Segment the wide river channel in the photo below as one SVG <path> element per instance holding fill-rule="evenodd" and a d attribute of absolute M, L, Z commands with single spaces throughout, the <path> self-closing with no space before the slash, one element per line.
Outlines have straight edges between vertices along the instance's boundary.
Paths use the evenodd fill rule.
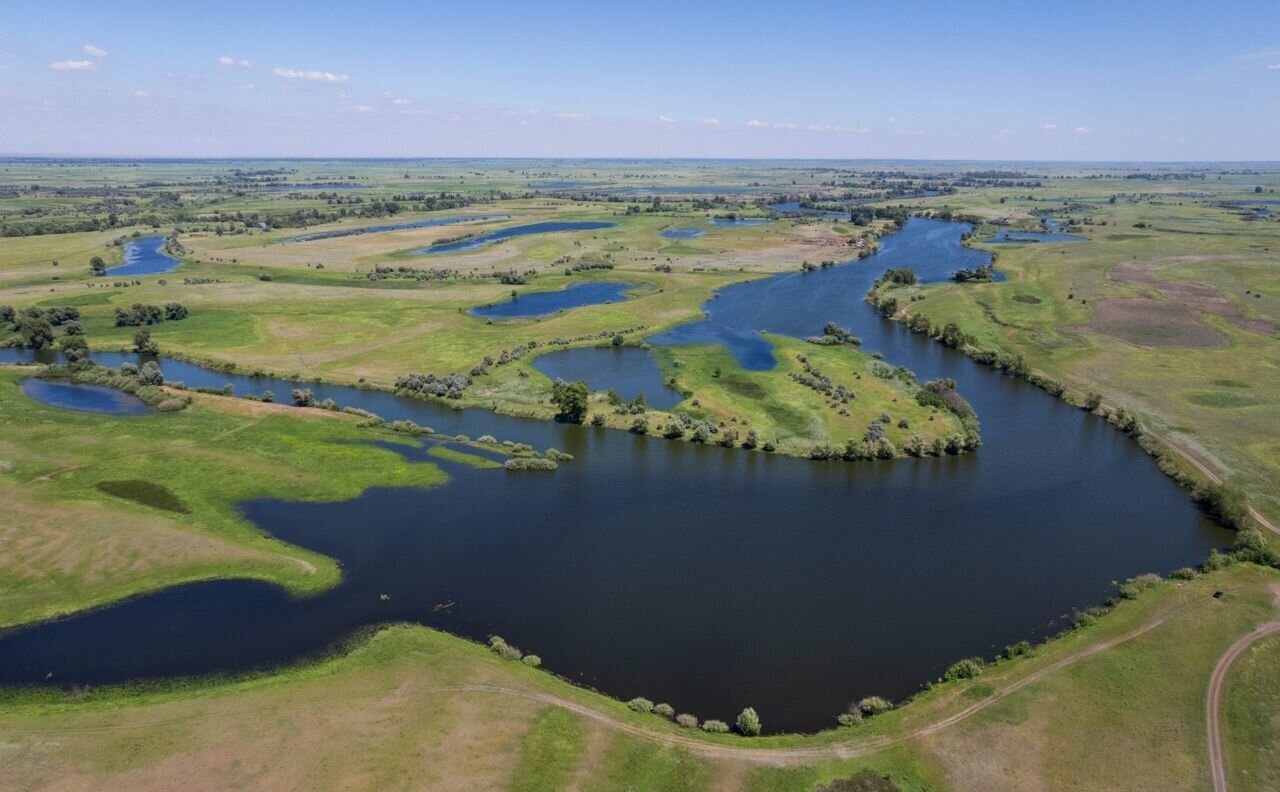
<path fill-rule="evenodd" d="M 901 700 L 962 656 L 992 656 L 1007 644 L 1057 632 L 1071 611 L 1103 602 L 1117 579 L 1194 564 L 1231 537 L 1205 517 L 1135 444 L 1097 418 L 880 318 L 861 296 L 885 267 L 911 266 L 926 282 L 986 260 L 986 254 L 960 246 L 964 225 L 913 219 L 870 258 L 810 273 L 787 273 L 727 288 L 706 304 L 707 319 L 652 339 L 656 343 L 726 343 L 747 368 L 768 368 L 773 356 L 759 330 L 802 336 L 818 334 L 827 320 L 840 322 L 891 363 L 912 368 L 923 379 L 953 376 L 981 419 L 984 445 L 977 453 L 949 458 L 859 463 L 820 463 L 446 407 L 378 392 L 325 384 L 309 386 L 321 397 L 472 437 L 487 434 L 575 454 L 553 474 L 448 467 L 449 484 L 430 490 L 381 488 L 341 503 L 246 502 L 245 517 L 274 536 L 340 560 L 343 583 L 317 597 L 297 599 L 266 583 L 232 580 L 182 586 L 0 636 L 0 682 L 65 685 L 248 670 L 284 663 L 322 651 L 361 626 L 406 619 L 479 640 L 496 633 L 543 660 L 556 673 L 624 699 L 641 695 L 699 716 L 731 721 L 743 706 L 755 706 L 768 731 L 823 729 L 852 701 L 871 693 Z M 234 385 L 238 394 L 272 390 L 285 402 L 294 383 L 218 373 L 179 361 L 161 360 L 167 378 L 195 386 Z M 30 352 L 0 349 L 0 363 L 30 358 Z M 95 359 L 112 366 L 134 356 L 95 354 Z M 564 359 L 556 370 L 572 373 L 573 359 Z"/>

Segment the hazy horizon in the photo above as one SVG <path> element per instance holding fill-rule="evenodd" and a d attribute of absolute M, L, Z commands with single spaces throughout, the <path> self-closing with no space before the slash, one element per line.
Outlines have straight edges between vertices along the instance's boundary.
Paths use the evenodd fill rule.
<path fill-rule="evenodd" d="M 1227 13 L 1187 0 L 1164 3 L 1158 12 L 1087 0 L 1046 19 L 1013 2 L 990 2 L 961 14 L 939 3 L 905 2 L 886 7 L 818 1 L 789 14 L 760 2 L 646 5 L 642 12 L 555 2 L 533 6 L 501 2 L 405 7 L 373 0 L 354 13 L 349 6 L 320 0 L 305 5 L 229 3 L 204 9 L 141 3 L 14 6 L 0 25 L 0 149 L 13 156 L 211 158 L 800 159 L 1103 162 L 1256 162 L 1280 159 L 1280 18 L 1273 3 L 1244 0 Z"/>

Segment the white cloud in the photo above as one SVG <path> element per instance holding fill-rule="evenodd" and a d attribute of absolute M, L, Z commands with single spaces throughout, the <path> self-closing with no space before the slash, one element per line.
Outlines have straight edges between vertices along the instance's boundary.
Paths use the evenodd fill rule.
<path fill-rule="evenodd" d="M 1055 130 L 1059 127 L 1056 123 L 1046 122 L 1041 125 L 1041 129 L 1048 130 Z"/>
<path fill-rule="evenodd" d="M 659 115 L 658 118 L 659 121 L 665 123 L 675 123 L 676 119 L 662 115 Z"/>
<path fill-rule="evenodd" d="M 1093 131 L 1092 129 L 1083 126 L 1075 127 L 1073 131 L 1078 134 L 1087 134 Z"/>
<path fill-rule="evenodd" d="M 1018 130 L 1005 127 L 1007 128 L 1001 128 L 997 133 L 999 137 L 1003 137 L 1016 134 L 1019 134 Z"/>
<path fill-rule="evenodd" d="M 85 44 L 83 48 L 84 52 L 92 56 L 99 58 L 103 58 L 108 56 L 108 52 L 91 44 Z"/>
<path fill-rule="evenodd" d="M 746 126 L 756 128 L 767 126 L 764 122 L 754 119 L 746 122 Z"/>
<path fill-rule="evenodd" d="M 1270 70 L 1280 71 L 1280 62 L 1275 64 L 1267 65 L 1267 69 Z"/>
<path fill-rule="evenodd" d="M 49 68 L 58 71 L 66 72 L 75 71 L 91 71 L 97 69 L 97 64 L 92 61 L 84 60 L 65 60 L 54 62 L 49 64 Z"/>
<path fill-rule="evenodd" d="M 772 126 L 773 128 L 786 129 L 793 129 L 797 127 L 796 123 L 789 122 L 784 123 L 773 123 Z"/>
<path fill-rule="evenodd" d="M 134 91 L 134 97 L 145 98 L 150 96 L 149 92 L 139 89 Z"/>
<path fill-rule="evenodd" d="M 391 104 L 399 106 L 405 106 L 413 104 L 413 100 L 406 98 L 400 97 L 391 99 Z"/>
<path fill-rule="evenodd" d="M 346 83 L 349 79 L 349 75 L 313 70 L 297 70 L 285 68 L 275 68 L 273 72 L 276 76 L 287 79 L 297 79 L 334 84 Z"/>
<path fill-rule="evenodd" d="M 252 68 L 252 63 L 245 59 L 236 59 L 226 55 L 218 57 L 217 63 L 221 66 L 227 67 Z"/>
<path fill-rule="evenodd" d="M 374 108 L 369 105 L 362 105 L 356 105 L 340 108 L 345 112 L 368 113 L 373 112 Z"/>
<path fill-rule="evenodd" d="M 556 117 L 568 120 L 579 120 L 585 117 L 582 113 L 576 112 L 559 112 Z"/>
<path fill-rule="evenodd" d="M 716 126 L 720 124 L 719 120 L 710 116 L 709 118 L 705 118 L 699 123 L 706 125 Z"/>

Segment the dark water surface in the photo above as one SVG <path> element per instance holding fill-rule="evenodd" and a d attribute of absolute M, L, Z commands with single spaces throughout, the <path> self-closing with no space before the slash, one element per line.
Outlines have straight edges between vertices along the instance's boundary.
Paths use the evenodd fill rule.
<path fill-rule="evenodd" d="M 537 292 L 522 294 L 508 301 L 472 309 L 470 313 L 477 316 L 492 318 L 511 318 L 549 315 L 565 309 L 628 299 L 625 292 L 635 287 L 622 283 L 593 282 L 573 285 L 561 290 Z"/>
<path fill-rule="evenodd" d="M 49 406 L 83 412 L 123 415 L 139 415 L 151 412 L 146 404 L 136 396 L 111 388 L 68 381 L 29 378 L 22 381 L 21 390 L 26 396 Z"/>
<path fill-rule="evenodd" d="M 967 456 L 879 463 L 817 463 L 445 407 L 342 386 L 312 385 L 317 396 L 473 437 L 485 434 L 568 451 L 577 457 L 550 475 L 449 467 L 451 483 L 432 490 L 376 489 L 348 502 L 326 504 L 256 501 L 242 505 L 247 518 L 271 534 L 341 560 L 343 584 L 313 599 L 295 600 L 270 585 L 246 581 L 209 582 L 173 589 L 0 637 L 0 682 L 70 684 L 247 669 L 285 662 L 320 650 L 364 624 L 408 619 L 481 640 L 493 632 L 542 657 L 551 670 L 620 697 L 643 695 L 705 718 L 732 719 L 744 705 L 758 708 L 768 731 L 820 729 L 851 700 L 873 693 L 901 699 L 961 656 L 992 655 L 1008 643 L 1049 634 L 1060 616 L 1105 599 L 1113 580 L 1190 565 L 1229 541 L 1137 447 L 1098 419 L 879 318 L 861 296 L 885 266 L 913 266 L 927 281 L 986 261 L 986 254 L 957 245 L 963 226 L 914 219 L 869 259 L 808 274 L 790 273 L 727 288 L 706 306 L 710 318 L 684 329 L 684 341 L 724 342 L 744 364 L 761 369 L 774 361 L 758 329 L 806 337 L 834 319 L 862 337 L 866 348 L 927 378 L 953 376 L 983 421 L 983 449 Z M 166 359 L 165 376 L 195 385 L 234 384 L 237 394 L 270 389 L 283 398 L 293 383 L 222 374 Z M 603 363 L 594 363 L 594 387 L 616 382 Z M 8 349 L 0 361 L 30 356 Z M 95 355 L 114 365 L 127 356 Z"/>
<path fill-rule="evenodd" d="M 754 226 L 770 224 L 772 220 L 761 218 L 714 218 L 710 221 L 712 225 L 727 227 L 739 227 Z"/>
<path fill-rule="evenodd" d="M 672 239 L 694 239 L 705 235 L 706 231 L 701 229 L 681 228 L 669 229 L 659 233 L 663 238 Z"/>
<path fill-rule="evenodd" d="M 170 272 L 183 262 L 170 256 L 164 250 L 165 236 L 151 236 L 132 240 L 124 244 L 124 263 L 106 270 L 108 276 L 157 274 Z"/>
<path fill-rule="evenodd" d="M 617 226 L 612 222 L 586 221 L 551 221 L 508 228 L 451 243 L 431 246 L 413 252 L 417 254 L 436 254 L 472 250 L 491 243 L 531 234 L 602 229 Z"/>

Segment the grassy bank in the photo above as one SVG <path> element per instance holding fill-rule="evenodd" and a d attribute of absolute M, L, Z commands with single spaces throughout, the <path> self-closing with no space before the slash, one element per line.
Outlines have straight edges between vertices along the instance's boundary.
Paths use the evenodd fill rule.
<path fill-rule="evenodd" d="M 44 406 L 20 393 L 19 382 L 30 372 L 0 367 L 0 482 L 8 516 L 0 530 L 0 627 L 43 619 L 178 583 L 212 578 L 243 577 L 267 580 L 302 595 L 334 585 L 341 574 L 332 560 L 266 537 L 241 516 L 235 504 L 246 499 L 340 500 L 352 498 L 371 485 L 426 486 L 442 484 L 446 478 L 434 465 L 409 463 L 393 452 L 370 445 L 371 432 L 356 428 L 357 417 L 214 397 L 199 397 L 185 411 L 126 417 L 79 413 Z M 393 443 L 403 436 L 385 433 Z"/>

